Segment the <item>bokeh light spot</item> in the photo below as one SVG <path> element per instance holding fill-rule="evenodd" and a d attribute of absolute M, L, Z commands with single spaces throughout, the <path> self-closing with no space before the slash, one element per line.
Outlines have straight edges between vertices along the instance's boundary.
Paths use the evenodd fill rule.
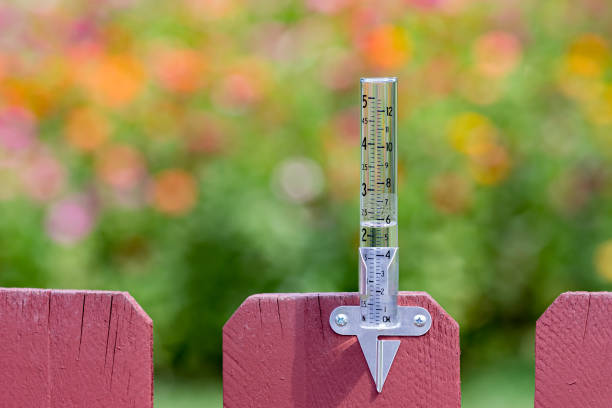
<path fill-rule="evenodd" d="M 319 164 L 308 158 L 302 157 L 294 157 L 286 160 L 279 164 L 275 172 L 275 182 L 277 192 L 289 201 L 300 204 L 309 202 L 315 199 L 322 193 L 324 185 L 323 173 Z"/>

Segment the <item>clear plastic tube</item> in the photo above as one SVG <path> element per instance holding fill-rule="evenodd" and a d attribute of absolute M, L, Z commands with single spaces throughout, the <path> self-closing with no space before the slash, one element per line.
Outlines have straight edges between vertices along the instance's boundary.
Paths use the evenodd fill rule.
<path fill-rule="evenodd" d="M 396 110 L 397 98 L 397 78 L 361 78 L 361 159 L 360 168 L 361 180 L 360 203 L 360 291 L 362 318 L 362 326 L 390 326 L 397 324 L 398 258 L 397 201 L 397 150 L 396 142 L 397 120 Z"/>

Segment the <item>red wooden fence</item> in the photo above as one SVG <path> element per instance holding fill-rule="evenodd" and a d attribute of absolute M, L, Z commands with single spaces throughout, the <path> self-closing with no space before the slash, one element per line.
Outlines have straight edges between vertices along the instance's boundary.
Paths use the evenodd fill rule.
<path fill-rule="evenodd" d="M 422 337 L 400 337 L 402 342 L 381 395 L 377 393 L 356 338 L 337 335 L 331 329 L 328 322 L 330 313 L 337 305 L 358 305 L 357 294 L 348 293 L 294 294 L 263 294 L 249 297 L 226 324 L 223 333 L 223 379 L 225 408 L 294 407 L 302 408 L 323 407 L 383 407 L 460 408 L 459 357 L 459 327 L 430 296 L 423 293 L 402 292 L 400 296 L 400 304 L 426 307 L 432 315 L 432 329 Z M 537 322 L 536 343 L 536 375 L 535 408 L 612 408 L 612 293 L 575 293 L 562 294 Z"/>
<path fill-rule="evenodd" d="M 377 393 L 358 343 L 354 337 L 337 335 L 329 328 L 329 315 L 337 305 L 357 305 L 358 295 L 351 293 L 291 294 L 268 294 L 249 297 L 226 324 L 223 331 L 224 408 L 260 407 L 391 407 L 460 408 L 459 355 L 459 327 L 428 294 L 416 292 L 402 292 L 399 304 L 425 307 L 432 314 L 432 328 L 422 337 L 399 337 L 402 343 L 382 393 Z M 76 407 L 149 408 L 153 406 L 152 321 L 126 292 L 67 291 L 24 289 L 0 289 L 0 408 L 29 408 Z M 536 373 L 535 408 L 612 408 L 612 293 L 575 292 L 562 294 L 539 319 L 536 328 Z"/>
<path fill-rule="evenodd" d="M 120 292 L 69 291 L 25 289 L 0 289 L 0 408 L 101 407 L 124 408 L 153 407 L 152 321 L 128 293 Z"/>

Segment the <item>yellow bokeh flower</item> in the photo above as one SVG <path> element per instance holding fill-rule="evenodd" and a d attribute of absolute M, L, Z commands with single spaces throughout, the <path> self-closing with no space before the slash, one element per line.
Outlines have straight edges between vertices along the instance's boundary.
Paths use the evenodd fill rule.
<path fill-rule="evenodd" d="M 612 238 L 602 243 L 596 248 L 594 260 L 595 265 L 597 273 L 603 278 L 608 281 L 612 281 Z"/>
<path fill-rule="evenodd" d="M 570 73 L 581 76 L 588 77 L 597 77 L 601 75 L 605 69 L 610 59 L 610 51 L 607 43 L 605 39 L 597 34 L 587 33 L 578 37 L 570 46 L 566 56 L 565 63 Z"/>
<path fill-rule="evenodd" d="M 472 112 L 465 112 L 457 116 L 450 121 L 447 129 L 447 133 L 450 143 L 457 151 L 468 154 L 479 149 L 481 145 L 490 144 L 497 138 L 497 130 L 488 118 L 478 113 Z"/>

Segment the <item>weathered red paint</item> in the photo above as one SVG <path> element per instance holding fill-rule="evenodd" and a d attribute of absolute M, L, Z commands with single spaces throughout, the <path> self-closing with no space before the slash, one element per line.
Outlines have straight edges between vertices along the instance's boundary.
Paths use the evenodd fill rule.
<path fill-rule="evenodd" d="M 0 289 L 0 407 L 7 408 L 95 407 L 132 408 L 153 407 L 152 325 L 152 321 L 127 292 L 66 291 L 30 289 Z"/>
<path fill-rule="evenodd" d="M 559 296 L 556 300 L 538 320 L 536 328 L 536 350 L 535 408 L 608 408 L 612 406 L 612 293 L 567 292 Z"/>
<path fill-rule="evenodd" d="M 413 292 L 402 292 L 399 297 L 399 304 L 427 307 L 432 316 L 432 328 L 423 337 L 400 337 L 402 342 L 381 394 L 377 393 L 356 337 L 339 336 L 332 331 L 328 322 L 331 311 L 338 305 L 358 305 L 358 295 L 353 293 L 287 294 L 267 294 L 251 296 L 240 307 L 223 328 L 223 396 L 225 408 L 286 407 L 308 408 L 319 407 L 385 407 L 460 408 L 459 326 L 427 293 Z"/>

